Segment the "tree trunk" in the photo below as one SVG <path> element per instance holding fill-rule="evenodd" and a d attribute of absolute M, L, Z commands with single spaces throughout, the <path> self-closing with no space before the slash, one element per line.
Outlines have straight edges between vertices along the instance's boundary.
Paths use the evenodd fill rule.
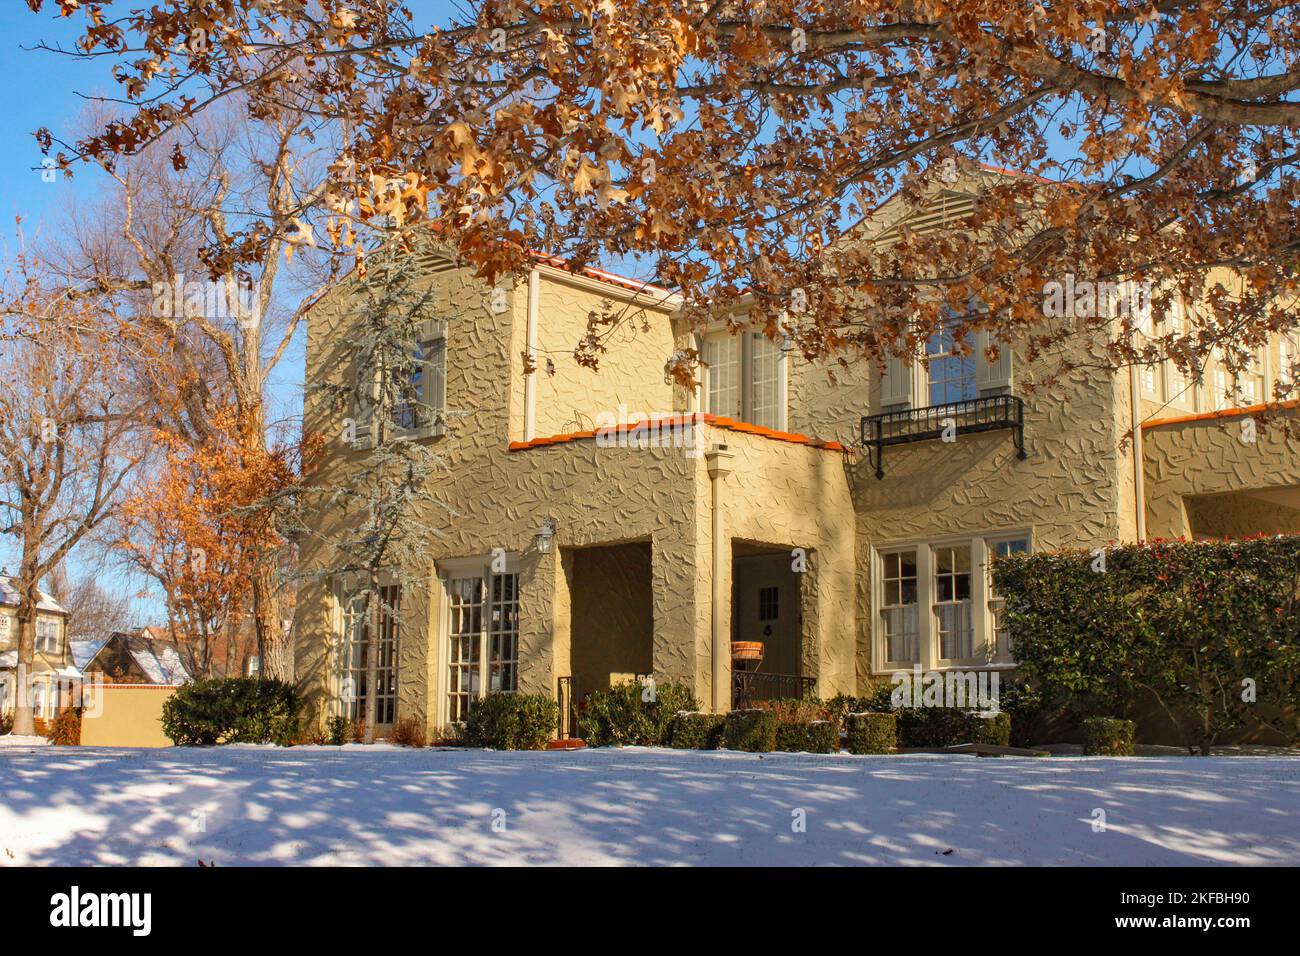
<path fill-rule="evenodd" d="M 253 577 L 253 616 L 259 659 L 259 674 L 270 678 L 289 680 L 287 645 L 286 639 L 280 626 L 275 581 L 274 558 L 269 555 L 260 555 L 254 568 Z"/>
<path fill-rule="evenodd" d="M 35 650 L 35 619 L 36 603 L 29 589 L 21 584 L 20 576 L 20 600 L 17 614 L 19 635 L 19 644 L 17 658 L 14 721 L 11 733 L 17 736 L 32 736 L 36 734 L 33 706 L 33 681 Z"/>

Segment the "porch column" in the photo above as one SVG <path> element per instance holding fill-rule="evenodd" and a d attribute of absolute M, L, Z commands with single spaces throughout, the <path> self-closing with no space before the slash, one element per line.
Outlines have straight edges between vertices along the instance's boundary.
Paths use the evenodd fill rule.
<path fill-rule="evenodd" d="M 711 675 L 712 709 L 714 713 L 725 713 L 731 709 L 730 606 L 731 557 L 726 532 L 722 498 L 723 480 L 731 473 L 733 454 L 723 446 L 715 445 L 705 456 L 711 487 L 712 524 L 711 528 L 712 576 L 711 603 Z"/>

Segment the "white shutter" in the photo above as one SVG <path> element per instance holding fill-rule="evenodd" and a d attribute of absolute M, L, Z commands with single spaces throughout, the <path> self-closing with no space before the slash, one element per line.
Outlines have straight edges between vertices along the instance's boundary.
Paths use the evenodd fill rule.
<path fill-rule="evenodd" d="M 358 396 L 355 406 L 351 411 L 354 424 L 354 438 L 353 447 L 361 449 L 373 448 L 373 429 L 375 389 L 372 382 L 370 390 L 362 387 L 358 389 Z M 362 373 L 362 370 L 358 369 L 356 373 L 359 377 Z"/>
<path fill-rule="evenodd" d="M 881 379 L 880 402 L 881 406 L 911 405 L 913 397 L 913 367 L 904 358 L 891 355 L 886 357 L 885 369 Z"/>
<path fill-rule="evenodd" d="M 993 338 L 987 330 L 980 330 L 976 337 L 976 381 L 977 389 L 979 393 L 994 392 L 1005 393 L 1010 392 L 1012 383 L 1012 349 L 1010 344 Z M 999 353 L 997 359 L 991 362 L 987 357 L 987 350 L 990 344 L 996 344 Z"/>

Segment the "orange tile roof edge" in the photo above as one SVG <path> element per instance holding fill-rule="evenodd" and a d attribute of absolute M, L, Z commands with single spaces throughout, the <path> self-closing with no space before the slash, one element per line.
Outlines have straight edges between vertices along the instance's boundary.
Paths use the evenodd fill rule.
<path fill-rule="evenodd" d="M 1278 403 L 1263 403 L 1250 406 L 1237 407 L 1215 411 L 1188 414 L 1155 419 L 1143 423 L 1142 428 L 1144 429 L 1203 421 L 1237 418 L 1242 416 L 1259 414 L 1271 409 L 1283 410 L 1300 407 L 1300 399 L 1293 399 Z"/>
<path fill-rule="evenodd" d="M 844 446 L 839 442 L 818 440 L 806 435 L 780 431 L 709 414 L 698 414 L 698 420 L 715 427 L 788 443 L 797 444 L 828 451 L 845 451 Z M 513 441 L 508 444 L 508 451 L 519 451 L 597 438 L 599 429 L 582 431 L 536 438 L 529 441 Z M 687 423 L 692 416 L 687 414 L 648 419 L 628 424 L 619 424 L 610 429 L 614 435 L 629 434 L 651 427 L 673 426 Z"/>

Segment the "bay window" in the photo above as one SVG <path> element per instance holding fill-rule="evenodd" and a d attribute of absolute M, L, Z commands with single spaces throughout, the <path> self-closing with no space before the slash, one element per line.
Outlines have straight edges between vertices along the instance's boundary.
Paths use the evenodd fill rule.
<path fill-rule="evenodd" d="M 920 662 L 918 614 L 918 568 L 916 550 L 883 554 L 883 597 L 881 611 L 886 650 L 885 655 L 888 666 L 909 666 Z"/>
<path fill-rule="evenodd" d="M 935 610 L 939 636 L 940 658 L 944 660 L 965 660 L 973 657 L 973 628 L 971 608 L 971 557 L 969 545 L 961 546 L 943 546 L 934 549 Z"/>
<path fill-rule="evenodd" d="M 61 654 L 61 631 L 59 619 L 38 616 L 35 625 L 35 642 L 37 651 L 51 655 Z"/>

